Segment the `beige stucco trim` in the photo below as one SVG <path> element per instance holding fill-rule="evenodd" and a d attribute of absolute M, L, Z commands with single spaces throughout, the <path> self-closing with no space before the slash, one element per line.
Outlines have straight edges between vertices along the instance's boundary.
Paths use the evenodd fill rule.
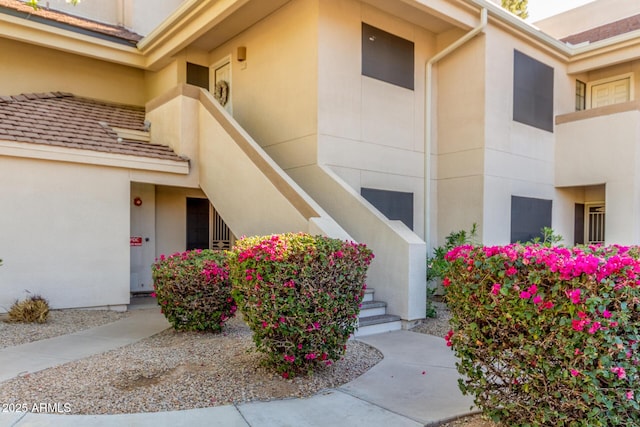
<path fill-rule="evenodd" d="M 556 116 L 555 121 L 556 125 L 603 116 L 611 115 L 629 111 L 640 110 L 640 101 L 631 101 L 629 102 L 621 103 L 595 108 L 560 115 Z"/>
<path fill-rule="evenodd" d="M 0 156 L 4 156 L 46 160 L 104 166 L 137 170 L 152 171 L 177 174 L 189 174 L 189 163 L 169 160 L 101 152 L 40 144 L 0 140 Z"/>
<path fill-rule="evenodd" d="M 113 42 L 35 22 L 5 14 L 0 14 L 0 36 L 6 38 L 53 49 L 82 55 L 88 57 L 139 68 L 144 67 L 144 57 L 135 47 L 118 44 Z"/>

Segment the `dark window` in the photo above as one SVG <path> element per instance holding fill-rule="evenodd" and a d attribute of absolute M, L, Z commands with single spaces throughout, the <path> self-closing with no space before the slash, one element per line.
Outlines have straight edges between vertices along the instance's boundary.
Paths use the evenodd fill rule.
<path fill-rule="evenodd" d="M 187 84 L 193 85 L 209 90 L 209 68 L 204 66 L 199 65 L 187 62 Z"/>
<path fill-rule="evenodd" d="M 575 212 L 574 235 L 574 244 L 576 245 L 585 243 L 584 235 L 585 225 L 585 204 L 575 204 Z"/>
<path fill-rule="evenodd" d="M 414 89 L 414 43 L 364 23 L 362 23 L 362 75 L 377 79 L 412 90 Z"/>
<path fill-rule="evenodd" d="M 514 51 L 514 84 L 513 107 L 513 120 L 525 124 L 548 131 L 553 132 L 553 104 L 554 82 L 554 69 L 518 51 Z"/>
<path fill-rule="evenodd" d="M 548 200 L 524 197 L 512 196 L 511 201 L 511 243 L 532 241 L 535 237 L 543 238 L 542 228 L 546 227 L 551 227 L 552 211 L 552 201 Z"/>
<path fill-rule="evenodd" d="M 210 222 L 209 203 L 208 199 L 196 198 L 187 198 L 187 250 L 198 249 L 209 249 L 209 224 Z"/>
<path fill-rule="evenodd" d="M 576 92 L 575 107 L 576 111 L 580 111 L 585 110 L 586 106 L 586 83 L 576 79 Z"/>
<path fill-rule="evenodd" d="M 400 192 L 366 188 L 361 188 L 361 195 L 390 220 L 400 220 L 408 227 L 413 230 L 413 193 Z"/>

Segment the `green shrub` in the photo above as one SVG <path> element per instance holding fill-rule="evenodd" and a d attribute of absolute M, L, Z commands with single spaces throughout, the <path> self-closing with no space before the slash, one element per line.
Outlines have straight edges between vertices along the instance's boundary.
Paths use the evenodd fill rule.
<path fill-rule="evenodd" d="M 219 332 L 227 320 L 235 314 L 236 306 L 231 295 L 231 283 L 228 276 L 227 254 L 223 251 L 203 250 L 195 250 L 174 254 L 168 257 L 162 256 L 152 265 L 155 295 L 164 315 L 176 330 L 205 331 Z"/>
<path fill-rule="evenodd" d="M 366 271 L 374 255 L 364 245 L 318 236 L 312 236 L 300 233 L 246 238 L 237 241 L 229 261 L 234 297 L 247 323 L 253 332 L 253 338 L 258 350 L 265 354 L 267 364 L 274 368 L 286 378 L 305 371 L 310 372 L 317 365 L 329 365 L 343 356 L 347 340 L 356 328 L 361 301 L 364 294 Z"/>
<path fill-rule="evenodd" d="M 38 295 L 33 295 L 22 301 L 16 301 L 10 308 L 8 312 L 8 318 L 10 322 L 33 323 L 46 323 L 49 312 L 49 305 L 47 300 Z"/>
<path fill-rule="evenodd" d="M 459 357 L 458 370 L 465 379 L 459 381 L 462 392 L 474 395 L 476 405 L 495 420 L 510 426 L 640 426 L 640 394 L 637 387 L 640 359 L 640 264 L 638 247 L 577 247 L 572 249 L 535 244 L 527 245 L 514 244 L 502 247 L 459 247 L 447 253 L 446 300 L 452 312 L 452 330 L 446 338 Z"/>

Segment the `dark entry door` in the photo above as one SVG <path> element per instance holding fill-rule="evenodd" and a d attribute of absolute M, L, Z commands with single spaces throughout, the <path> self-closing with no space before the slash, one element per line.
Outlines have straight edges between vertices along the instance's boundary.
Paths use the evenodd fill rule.
<path fill-rule="evenodd" d="M 209 242 L 210 230 L 209 232 L 210 222 L 210 205 L 208 199 L 198 198 L 187 198 L 187 250 L 198 249 L 207 249 L 210 247 Z"/>

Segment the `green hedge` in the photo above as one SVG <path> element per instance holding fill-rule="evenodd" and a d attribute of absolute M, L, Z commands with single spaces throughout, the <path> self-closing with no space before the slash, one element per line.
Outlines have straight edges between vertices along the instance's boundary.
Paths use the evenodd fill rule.
<path fill-rule="evenodd" d="M 224 251 L 202 250 L 194 250 L 174 254 L 165 258 L 164 254 L 152 265 L 155 294 L 164 315 L 176 330 L 206 331 L 219 332 L 227 320 L 235 314 L 236 306 L 231 295 L 231 283 L 229 279 L 227 260 L 227 255 Z"/>
<path fill-rule="evenodd" d="M 364 293 L 366 272 L 373 255 L 364 245 L 318 236 L 303 234 L 284 234 L 270 236 L 245 238 L 237 241 L 229 261 L 234 297 L 247 323 L 253 332 L 253 338 L 258 350 L 265 354 L 266 362 L 287 378 L 321 365 L 329 365 L 343 356 L 348 338 L 357 326 L 357 319 L 362 298 Z"/>
<path fill-rule="evenodd" d="M 460 359 L 458 370 L 465 379 L 460 381 L 461 391 L 474 395 L 476 405 L 495 420 L 510 426 L 640 426 L 640 394 L 638 390 L 640 327 L 640 250 L 636 247 L 586 247 L 566 248 L 516 244 L 502 247 L 461 246 L 447 253 L 448 265 L 445 272 L 446 300 L 452 312 L 452 330 L 446 338 Z"/>

